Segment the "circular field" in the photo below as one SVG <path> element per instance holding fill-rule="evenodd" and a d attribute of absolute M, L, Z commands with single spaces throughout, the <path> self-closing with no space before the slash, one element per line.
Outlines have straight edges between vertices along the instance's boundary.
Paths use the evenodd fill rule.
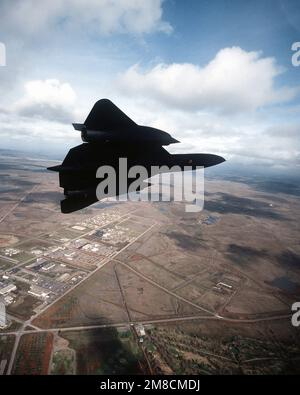
<path fill-rule="evenodd" d="M 0 234 L 0 247 L 6 247 L 14 244 L 18 242 L 19 241 L 18 237 L 12 235 Z"/>

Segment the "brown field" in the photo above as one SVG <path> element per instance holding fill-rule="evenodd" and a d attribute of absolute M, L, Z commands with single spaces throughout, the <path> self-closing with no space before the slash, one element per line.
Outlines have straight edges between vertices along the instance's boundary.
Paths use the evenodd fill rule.
<path fill-rule="evenodd" d="M 300 213 L 299 194 L 287 191 L 280 185 L 252 178 L 207 178 L 205 208 L 200 213 L 186 213 L 182 203 L 122 203 L 104 202 L 68 216 L 60 214 L 57 203 L 61 197 L 56 175 L 42 171 L 31 172 L 20 167 L 17 172 L 11 170 L 13 183 L 23 182 L 21 189 L 11 195 L 5 192 L 0 207 L 0 234 L 17 236 L 23 249 L 21 262 L 32 247 L 59 246 L 63 244 L 62 238 L 80 237 L 81 232 L 72 231 L 72 226 L 105 212 L 127 216 L 120 225 L 127 228 L 130 240 L 155 225 L 134 243 L 108 239 L 106 243 L 116 242 L 118 249 L 128 246 L 111 260 L 107 262 L 88 278 L 28 323 L 43 328 L 65 328 L 60 334 L 69 344 L 70 351 L 59 351 L 56 355 L 56 368 L 60 371 L 69 371 L 75 352 L 78 359 L 77 373 L 92 374 L 104 372 L 145 371 L 139 364 L 142 359 L 129 357 L 137 343 L 136 339 L 121 340 L 115 330 L 109 333 L 101 329 L 76 331 L 77 326 L 118 324 L 129 327 L 130 323 L 144 322 L 147 327 L 145 339 L 145 351 L 157 372 L 211 374 L 218 373 L 257 373 L 261 374 L 294 372 L 296 360 L 300 353 L 297 329 L 292 328 L 290 317 L 292 304 L 300 299 L 300 262 L 299 229 Z M 46 369 L 51 340 L 36 333 L 22 336 L 13 372 L 39 372 Z M 6 308 L 12 316 L 24 320 L 30 319 L 39 301 L 26 295 L 24 283 L 18 291 L 16 301 Z M 83 253 L 78 258 L 78 265 L 86 265 L 88 260 Z M 102 234 L 86 236 L 88 240 L 101 241 Z M 24 354 L 29 366 L 28 371 L 20 358 Z M 118 224 L 117 220 L 102 227 L 110 228 Z M 8 238 L 0 236 L 0 242 L 7 243 Z M 0 262 L 2 270 L 6 262 Z M 19 202 L 14 209 L 7 211 Z"/>
<path fill-rule="evenodd" d="M 0 339 L 0 364 L 2 361 L 3 367 L 2 366 L 3 371 L 0 373 L 4 375 L 6 373 L 10 359 L 10 357 L 14 344 L 15 338 L 16 337 L 12 335 L 9 335 L 5 336 L 1 336 Z"/>
<path fill-rule="evenodd" d="M 51 333 L 38 333 L 36 334 L 26 334 L 22 336 L 17 351 L 17 353 L 13 368 L 13 374 L 18 375 L 44 375 L 48 373 L 48 369 L 51 353 L 52 348 L 53 336 Z"/>
<path fill-rule="evenodd" d="M 7 247 L 17 243 L 19 240 L 19 238 L 13 235 L 0 234 L 0 248 L 3 247 Z"/>

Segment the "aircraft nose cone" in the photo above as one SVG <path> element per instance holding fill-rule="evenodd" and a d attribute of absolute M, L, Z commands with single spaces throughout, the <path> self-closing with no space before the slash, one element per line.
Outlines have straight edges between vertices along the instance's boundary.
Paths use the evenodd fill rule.
<path fill-rule="evenodd" d="M 216 154 L 216 159 L 217 163 L 215 164 L 219 164 L 222 163 L 226 161 L 226 159 L 220 156 L 217 156 Z"/>
<path fill-rule="evenodd" d="M 222 163 L 226 160 L 222 157 L 217 155 L 209 154 L 205 154 L 207 155 L 203 155 L 203 163 L 204 167 L 209 167 L 217 165 Z"/>

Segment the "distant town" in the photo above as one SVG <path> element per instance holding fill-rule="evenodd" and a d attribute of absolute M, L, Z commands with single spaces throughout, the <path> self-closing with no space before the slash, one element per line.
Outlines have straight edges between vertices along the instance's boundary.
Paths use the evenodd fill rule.
<path fill-rule="evenodd" d="M 16 303 L 27 294 L 39 299 L 34 310 L 38 312 L 83 280 L 93 271 L 100 267 L 108 258 L 112 258 L 119 250 L 137 236 L 133 226 L 129 227 L 122 224 L 128 219 L 128 215 L 122 216 L 112 213 L 102 213 L 96 216 L 68 227 L 62 227 L 59 231 L 43 235 L 40 240 L 27 240 L 16 247 L 0 248 L 1 268 L 5 267 L 0 272 L 1 277 L 0 284 L 1 308 L 2 314 L 11 305 Z M 9 326 L 10 320 L 1 318 L 0 324 L 2 328 Z"/>

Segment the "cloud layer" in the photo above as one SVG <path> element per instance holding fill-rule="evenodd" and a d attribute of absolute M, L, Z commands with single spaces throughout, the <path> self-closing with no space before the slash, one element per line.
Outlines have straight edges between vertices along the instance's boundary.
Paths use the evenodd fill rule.
<path fill-rule="evenodd" d="M 56 79 L 48 79 L 46 80 L 36 80 L 30 81 L 25 84 L 25 95 L 18 101 L 17 101 L 13 107 L 13 111 L 23 116 L 34 117 L 63 122 L 71 122 L 74 118 L 74 107 L 76 99 L 76 95 L 69 83 L 60 83 L 60 81 Z"/>
<path fill-rule="evenodd" d="M 172 152 L 209 152 L 222 155 L 227 159 L 239 162 L 269 165 L 291 166 L 300 165 L 299 107 L 288 107 L 288 101 L 297 96 L 298 88 L 282 87 L 278 89 L 277 78 L 283 71 L 273 59 L 264 57 L 258 52 L 249 52 L 237 47 L 221 49 L 205 67 L 194 64 L 160 64 L 145 72 L 138 66 L 133 66 L 109 81 L 106 88 L 99 93 L 97 86 L 88 88 L 95 100 L 106 96 L 138 123 L 160 128 L 170 133 L 182 143 L 167 148 Z M 89 94 L 87 101 L 82 98 L 82 92 L 72 86 L 69 82 L 53 78 L 51 79 L 34 79 L 26 82 L 21 97 L 12 103 L 0 102 L 0 116 L 1 134 L 8 147 L 33 147 L 44 151 L 48 150 L 66 152 L 67 147 L 80 143 L 80 136 L 72 130 L 71 122 L 83 122 L 93 105 Z"/>
<path fill-rule="evenodd" d="M 83 28 L 87 31 L 93 31 L 101 34 L 126 33 L 142 34 L 157 31 L 168 33 L 172 31 L 171 25 L 162 19 L 162 6 L 163 0 L 56 0 L 46 1 L 24 0 L 3 0 L 0 6 L 0 14 L 5 15 L 5 21 L 2 21 L 10 31 L 21 32 L 27 35 L 39 34 L 47 29 L 56 28 Z"/>
<path fill-rule="evenodd" d="M 137 64 L 131 67 L 119 77 L 118 83 L 123 92 L 129 95 L 147 98 L 159 101 L 171 107 L 192 111 L 209 110 L 231 113 L 253 111 L 265 106 L 288 101 L 294 98 L 298 89 L 286 87 L 275 89 L 274 80 L 283 70 L 278 66 L 273 58 L 265 58 L 258 52 L 247 52 L 237 47 L 221 49 L 212 61 L 203 67 L 192 64 L 159 64 L 144 73 Z"/>

